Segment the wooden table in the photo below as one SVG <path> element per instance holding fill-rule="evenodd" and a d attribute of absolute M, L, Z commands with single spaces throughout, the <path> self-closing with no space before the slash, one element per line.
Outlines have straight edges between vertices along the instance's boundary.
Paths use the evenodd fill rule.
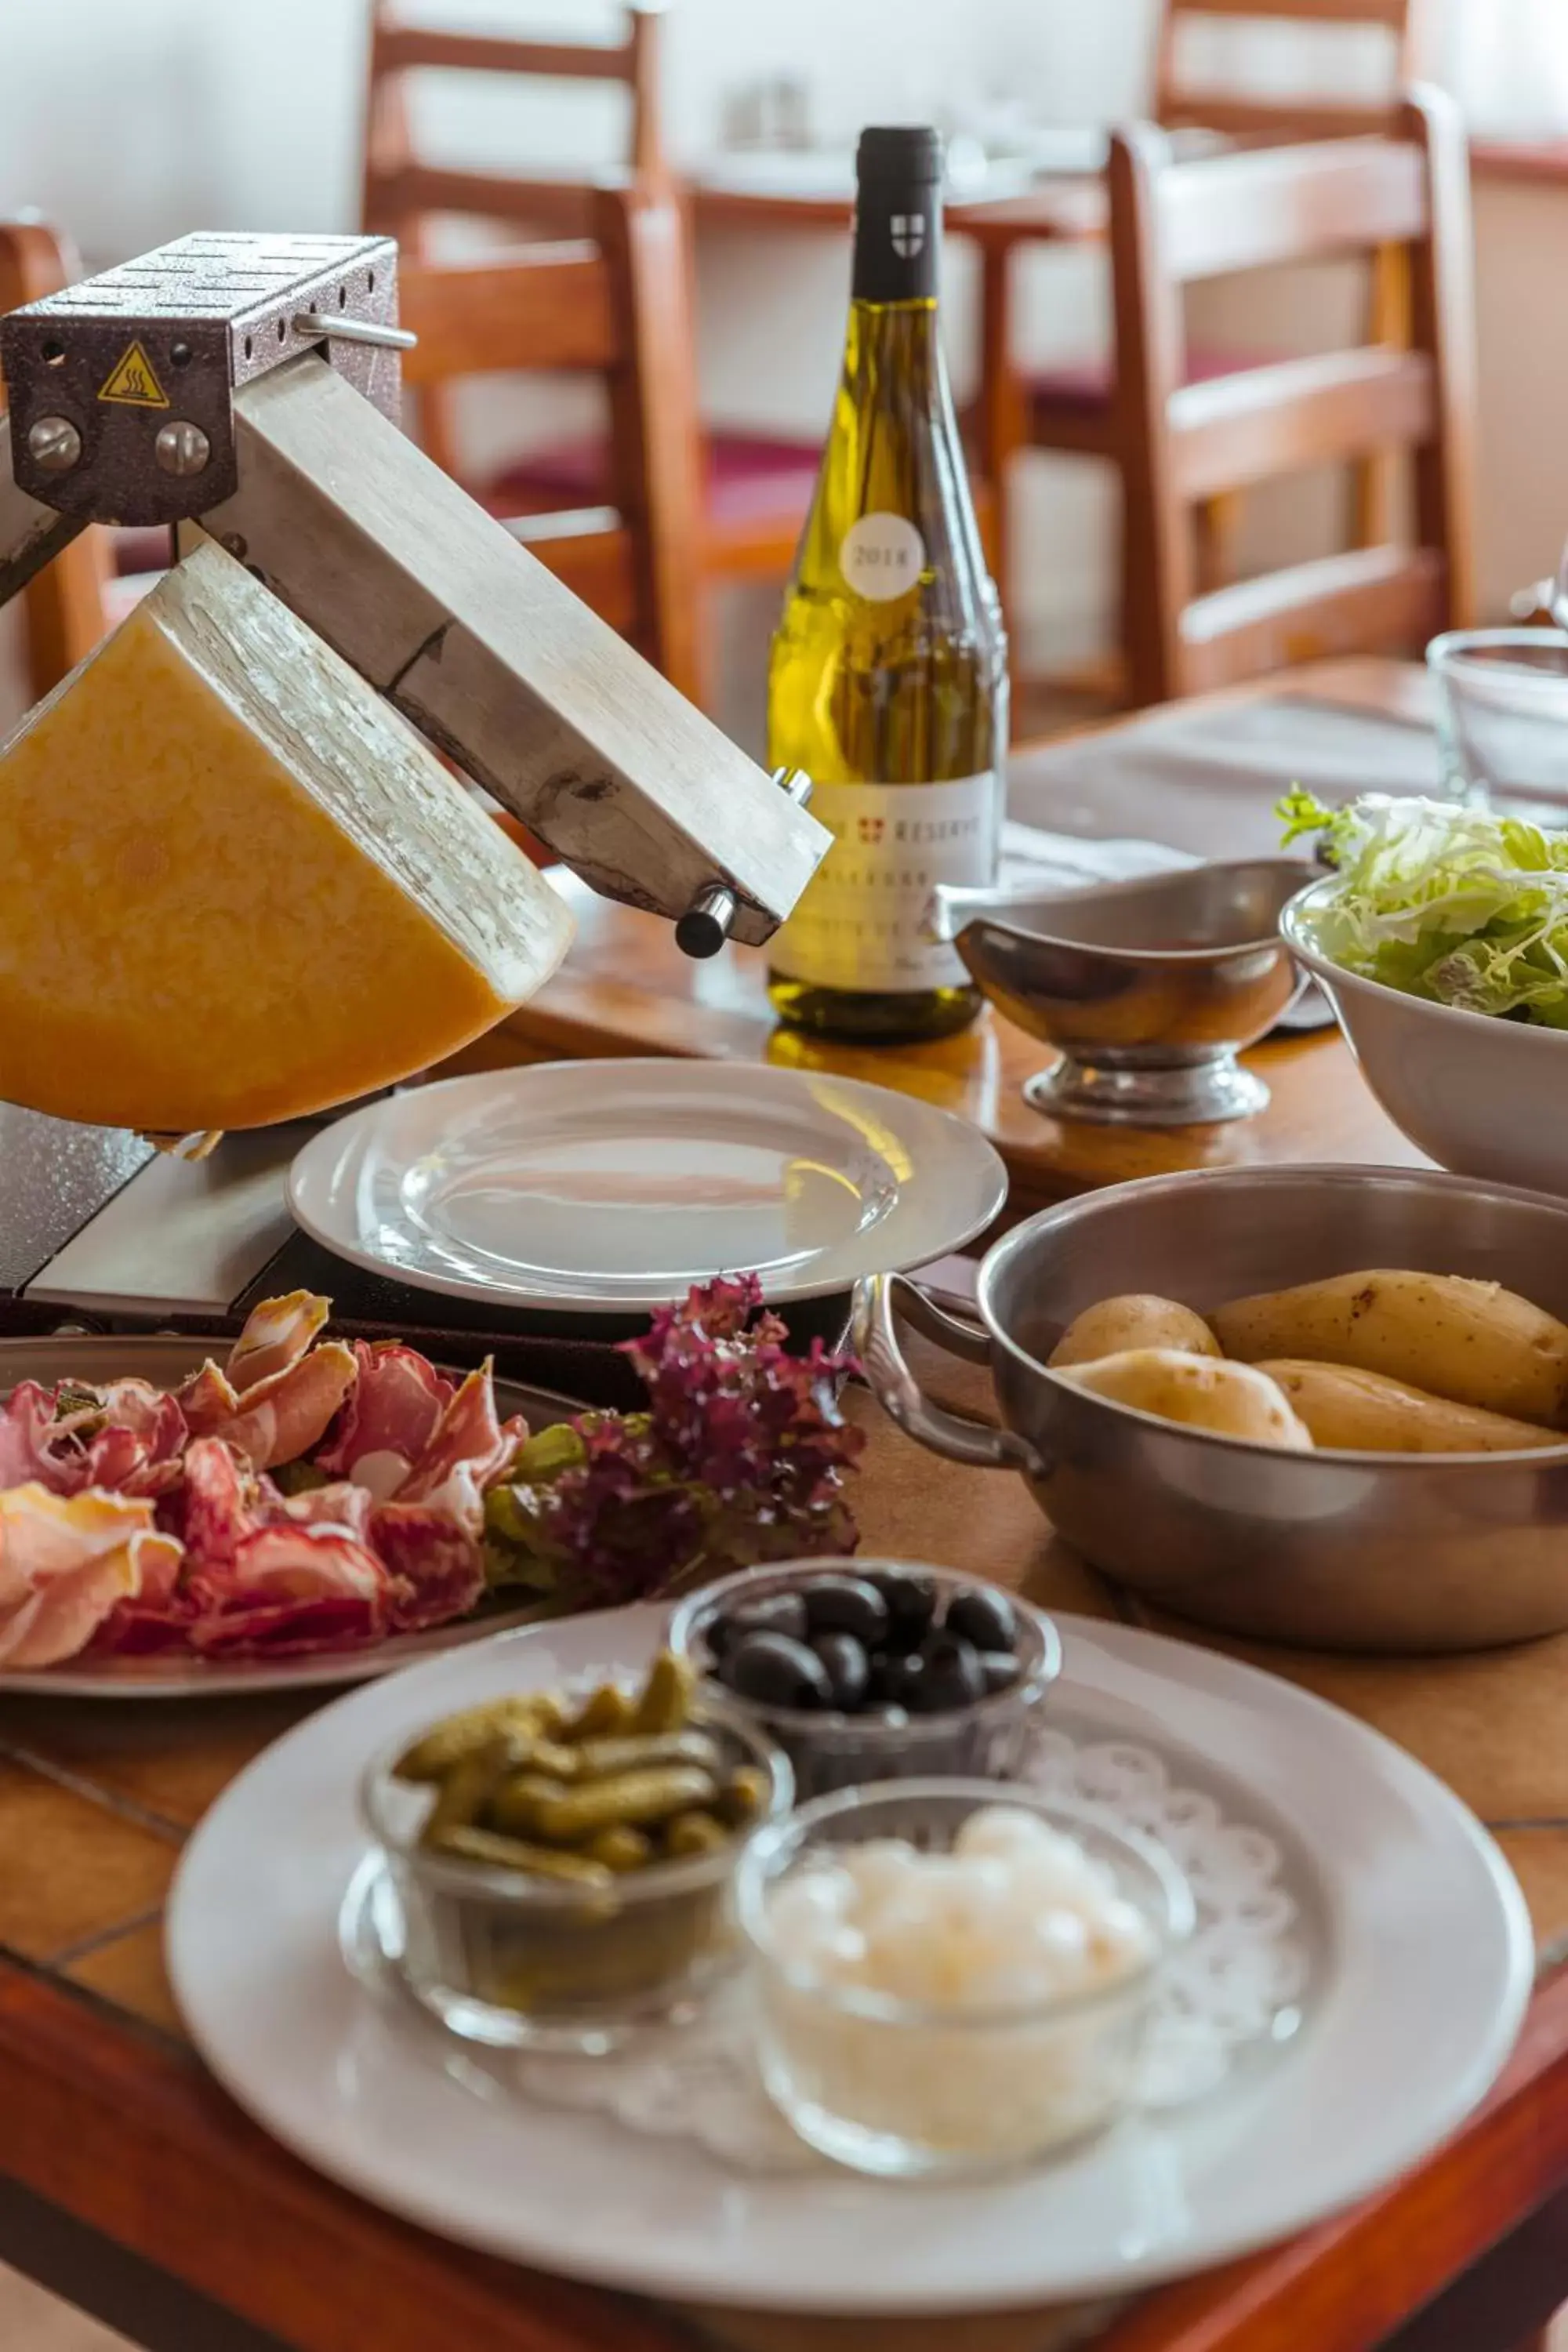
<path fill-rule="evenodd" d="M 183 1839 L 237 1769 L 314 1702 L 309 1698 L 114 1706 L 7 1698 L 0 1721 L 0 2164 L 48 2213 L 0 2198 L 0 2252 L 168 2352 L 201 2352 L 202 2319 L 179 2305 L 165 2333 L 153 2326 L 172 2277 L 299 2352 L 440 2352 L 480 2344 L 492 2352 L 1055 2352 L 1087 2326 L 1098 2352 L 1361 2352 L 1446 2284 L 1568 2178 L 1568 1637 L 1516 1653 L 1425 1665 L 1246 1652 L 1384 1729 L 1438 1771 L 1495 1827 L 1531 1900 L 1543 1986 L 1512 2067 L 1484 2109 L 1440 2157 L 1367 2206 L 1270 2253 L 1156 2294 L 1121 2315 L 1035 2312 L 959 2324 L 795 2321 L 735 2312 L 660 2311 L 468 2255 L 389 2220 L 310 2173 L 247 2121 L 210 2080 L 185 2044 L 163 1972 L 159 1917 Z M 871 1432 L 859 1502 L 867 1546 L 989 1573 L 1061 1610 L 1133 1616 L 1131 1605 L 1058 1547 L 1018 1482 L 942 1465 L 898 1435 L 859 1393 L 850 1408 Z M 101 2241 L 129 2249 L 161 2275 L 123 2280 Z M 979 1402 L 968 1373 L 950 1369 L 937 1383 L 959 1402 Z M 61 2210 L 95 2233 L 89 2242 L 59 2234 Z M 1504 2352 L 1475 2335 L 1463 2352 Z M 1545 2316 L 1550 2292 L 1518 2329 Z"/>
<path fill-rule="evenodd" d="M 1539 1944 L 1540 1991 L 1518 2051 L 1497 2091 L 1445 2150 L 1375 2200 L 1288 2244 L 1113 2310 L 1040 2311 L 931 2325 L 793 2320 L 742 2312 L 659 2309 L 477 2258 L 397 2223 L 314 2176 L 247 2122 L 206 2075 L 186 2043 L 163 1974 L 160 1916 L 183 1840 L 237 1770 L 315 1702 L 308 1697 L 110 1707 L 26 1697 L 0 1699 L 0 2252 L 161 2351 L 436 2352 L 479 2344 L 494 2352 L 1058 2352 L 1070 2341 L 1104 2352 L 1366 2352 L 1447 2290 L 1409 2352 L 1508 2352 L 1568 2291 L 1568 1636 L 1514 1651 L 1438 1662 L 1350 1660 L 1217 1643 L 1303 1684 L 1378 1727 L 1433 1768 L 1493 1827 L 1526 1888 Z M 1273 1123 L 1196 1139 L 1090 1137 L 1026 1128 L 1008 1108 L 1017 1071 L 1038 1057 L 996 1027 L 974 1042 L 847 1065 L 981 1112 L 1002 1139 L 1029 1199 L 1159 1166 L 1250 1154 L 1383 1159 L 1395 1144 L 1332 1039 L 1268 1049 L 1258 1059 L 1277 1086 Z M 991 1575 L 1059 1610 L 1150 1622 L 1142 1604 L 1091 1574 L 1057 1544 L 1019 1483 L 934 1461 L 892 1430 L 858 1391 L 849 1405 L 869 1432 L 858 1505 L 866 1545 Z M 578 949 L 575 968 L 504 1044 L 510 1054 L 607 1049 L 636 1034 L 649 1050 L 758 1055 L 768 1042 L 753 984 L 711 966 L 667 993 L 674 968 L 632 956 L 639 919 L 611 912 Z M 1407 673 L 1333 672 L 1307 682 L 1311 691 L 1419 715 L 1420 684 Z M 984 1409 L 983 1376 L 916 1349 L 916 1366 L 960 1408 Z"/>

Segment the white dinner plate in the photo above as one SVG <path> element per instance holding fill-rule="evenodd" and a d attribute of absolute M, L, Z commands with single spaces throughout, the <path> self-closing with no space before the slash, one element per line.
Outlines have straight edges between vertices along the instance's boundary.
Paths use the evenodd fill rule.
<path fill-rule="evenodd" d="M 194 1655 L 82 1656 L 48 1668 L 0 1673 L 0 1691 L 95 1699 L 179 1698 L 344 1685 L 381 1675 L 527 1623 L 539 1614 L 537 1605 L 503 1611 L 490 1609 L 477 1617 L 416 1633 L 396 1635 L 363 1649 L 275 1659 L 204 1659 Z M 0 1340 L 0 1396 L 28 1378 L 47 1385 L 72 1377 L 93 1382 L 136 1376 L 172 1388 L 211 1354 L 223 1355 L 226 1341 L 135 1334 L 114 1337 L 53 1336 Z M 498 1380 L 495 1393 L 503 1415 L 522 1412 L 534 1429 L 560 1422 L 585 1408 L 551 1391 Z"/>
<path fill-rule="evenodd" d="M 411 1090 L 355 1112 L 310 1139 L 292 1164 L 289 1201 L 297 1222 L 327 1250 L 356 1265 L 450 1297 L 520 1308 L 635 1313 L 682 1299 L 691 1286 L 723 1274 L 755 1271 L 769 1299 L 780 1303 L 831 1295 L 868 1275 L 910 1268 L 958 1248 L 987 1227 L 1006 1199 L 1006 1171 L 994 1150 L 972 1124 L 901 1093 L 824 1074 L 721 1063 L 641 1058 L 537 1065 L 458 1078 Z"/>
<path fill-rule="evenodd" d="M 376 1750 L 462 1705 L 589 1671 L 636 1671 L 660 1639 L 663 1612 L 647 1607 L 543 1625 L 377 1684 L 316 1715 L 265 1752 L 226 1791 L 184 1851 L 168 1916 L 168 1962 L 184 2020 L 208 2064 L 240 2104 L 303 2159 L 399 2216 L 483 2250 L 638 2293 L 805 2312 L 978 2310 L 1117 2294 L 1244 2253 L 1371 2192 L 1440 2143 L 1488 2090 L 1513 2042 L 1533 1980 L 1533 1938 L 1519 1888 L 1489 1836 L 1445 1787 L 1399 1748 L 1314 1696 L 1221 1656 L 1121 1626 L 1062 1618 L 1067 1662 L 1054 1704 L 1160 1748 L 1239 1818 L 1276 1822 L 1321 1946 L 1309 2015 L 1295 2037 L 1205 2102 L 1123 2126 L 1054 2165 L 976 2184 L 907 2187 L 823 2170 L 760 2177 L 728 2170 L 699 2147 L 637 2134 L 607 2116 L 542 2105 L 502 2090 L 418 2012 L 374 1999 L 352 1977 L 339 1940 L 340 1910 L 367 1844 L 355 1813 L 355 1782 Z"/>

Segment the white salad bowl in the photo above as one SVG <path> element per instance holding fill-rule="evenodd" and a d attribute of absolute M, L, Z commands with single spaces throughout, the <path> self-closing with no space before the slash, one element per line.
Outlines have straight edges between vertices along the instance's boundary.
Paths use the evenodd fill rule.
<path fill-rule="evenodd" d="M 1542 1192 L 1568 1196 L 1568 1034 L 1512 1019 L 1436 1003 L 1349 971 L 1325 958 L 1317 944 L 1317 919 L 1342 885 L 1331 876 L 1299 893 L 1283 910 L 1281 930 L 1297 961 L 1319 982 L 1373 1094 L 1401 1132 L 1440 1166 L 1455 1172 Z"/>

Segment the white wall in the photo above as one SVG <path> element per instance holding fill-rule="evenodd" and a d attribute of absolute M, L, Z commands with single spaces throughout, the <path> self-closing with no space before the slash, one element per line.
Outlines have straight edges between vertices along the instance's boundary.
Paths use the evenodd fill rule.
<path fill-rule="evenodd" d="M 0 94 L 0 211 L 31 204 L 69 226 L 94 264 L 144 249 L 193 226 L 333 228 L 354 223 L 364 0 L 3 0 L 5 21 Z M 1137 110 L 1144 91 L 1152 0 L 673 0 L 666 32 L 666 115 L 677 155 L 698 156 L 718 143 L 727 95 L 775 73 L 804 84 L 817 135 L 847 140 L 864 119 L 926 116 L 963 121 L 1020 107 L 1037 121 L 1103 121 Z M 1552 567 L 1568 522 L 1568 456 L 1555 396 L 1568 362 L 1568 320 L 1543 290 L 1559 284 L 1568 226 L 1568 191 L 1493 187 L 1481 192 L 1483 591 L 1494 606 L 1522 579 Z M 841 328 L 847 259 L 841 241 L 710 232 L 700 251 L 701 357 L 706 403 L 716 419 L 764 430 L 815 434 L 826 418 Z M 1021 609 L 1027 637 L 1059 657 L 1081 652 L 1103 629 L 1111 604 L 1112 498 L 1099 468 L 1038 458 L 1024 468 Z M 431 149 L 471 162 L 609 160 L 624 136 L 615 93 L 557 86 L 547 99 L 476 79 L 422 107 Z M 1040 358 L 1104 347 L 1105 272 L 1092 254 L 1036 253 L 1022 263 L 1024 346 Z M 425 18 L 581 29 L 614 23 L 614 0 L 420 0 Z M 963 380 L 972 362 L 972 277 L 956 245 L 950 275 L 955 372 Z M 1535 6 L 1538 0 L 1487 0 L 1487 6 Z"/>

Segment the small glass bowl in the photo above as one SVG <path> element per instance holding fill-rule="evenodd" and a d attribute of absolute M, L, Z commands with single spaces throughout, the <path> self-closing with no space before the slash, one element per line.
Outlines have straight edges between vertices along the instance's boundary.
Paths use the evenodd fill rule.
<path fill-rule="evenodd" d="M 1451 632 L 1434 640 L 1427 650 L 1427 667 L 1437 686 L 1436 719 L 1445 798 L 1540 818 L 1542 803 L 1568 800 L 1568 633 L 1531 626 Z"/>
<path fill-rule="evenodd" d="M 748 1847 L 736 1889 L 741 1922 L 752 1949 L 762 2071 L 770 2095 L 801 2138 L 843 2166 L 881 2177 L 914 2179 L 992 2171 L 1036 2159 L 1107 2126 L 1131 2105 L 1156 1989 L 1167 1954 L 1194 1926 L 1192 1889 L 1173 1860 L 1154 1842 L 1109 1827 L 1075 1807 L 1025 1788 L 1000 1790 L 984 1782 L 930 1780 L 837 1793 L 756 1834 Z M 830 1985 L 788 1966 L 773 1948 L 769 1907 L 772 1894 L 794 1874 L 847 1846 L 897 1837 L 928 1852 L 946 1852 L 971 1814 L 999 1803 L 1030 1810 L 1112 1869 L 1119 1894 L 1137 1906 L 1153 1934 L 1149 1963 L 1102 1990 L 1011 2010 L 979 2012 L 916 2004 L 859 1988 Z"/>
<path fill-rule="evenodd" d="M 417 1838 L 435 1795 L 429 1785 L 400 1781 L 392 1769 L 409 1743 L 406 1735 L 373 1760 L 361 1783 L 361 1811 L 381 1852 L 401 1919 L 383 1941 L 410 1991 L 458 2035 L 488 2045 L 602 2054 L 648 2023 L 679 2021 L 743 1955 L 733 1912 L 733 1880 L 748 1832 L 742 1832 L 722 1849 L 629 1873 L 601 1892 L 422 1849 Z M 717 1740 L 727 1768 L 760 1767 L 769 1778 L 760 1824 L 787 1815 L 795 1794 L 786 1758 L 733 1708 L 702 1698 L 689 1720 Z"/>
<path fill-rule="evenodd" d="M 865 1576 L 889 1571 L 926 1577 L 948 1592 L 988 1588 L 983 1579 L 911 1562 L 849 1557 L 805 1559 L 769 1569 L 741 1570 L 693 1591 L 672 1613 L 665 1638 L 672 1653 L 691 1662 L 709 1679 L 707 1685 L 784 1750 L 794 1769 L 798 1802 L 835 1790 L 911 1776 L 1006 1780 L 1022 1771 L 1042 1705 L 1061 1671 L 1061 1641 L 1051 1620 L 1010 1591 L 1004 1594 L 1016 1616 L 1019 1673 L 1016 1683 L 971 1705 L 947 1713 L 914 1716 L 899 1726 L 841 1713 L 771 1707 L 741 1698 L 717 1681 L 715 1658 L 706 1638 L 707 1628 L 732 1604 L 799 1590 L 818 1574 Z"/>

